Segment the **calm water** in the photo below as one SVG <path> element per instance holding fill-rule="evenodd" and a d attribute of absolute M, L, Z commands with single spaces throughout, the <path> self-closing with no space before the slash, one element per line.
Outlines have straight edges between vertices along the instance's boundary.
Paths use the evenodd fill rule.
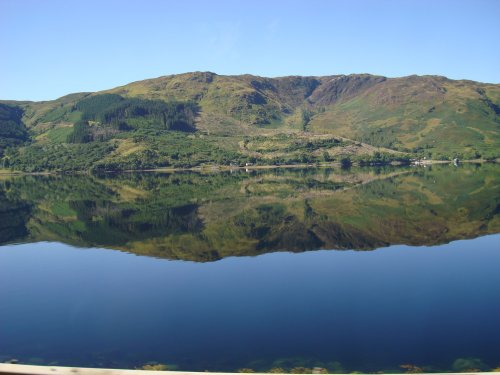
<path fill-rule="evenodd" d="M 263 371 L 275 367 L 321 366 L 333 371 L 398 371 L 401 364 L 413 364 L 431 371 L 499 368 L 500 362 L 500 166 L 486 165 L 455 168 L 360 170 L 308 170 L 215 174 L 146 174 L 97 177 L 19 177 L 0 180 L 0 361 L 15 358 L 24 363 L 136 368 L 150 362 L 165 363 L 176 369 L 233 371 L 245 367 Z"/>

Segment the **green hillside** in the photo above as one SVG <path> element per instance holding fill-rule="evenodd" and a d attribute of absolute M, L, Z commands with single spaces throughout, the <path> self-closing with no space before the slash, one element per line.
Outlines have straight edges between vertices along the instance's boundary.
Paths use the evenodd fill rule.
<path fill-rule="evenodd" d="M 316 77 L 302 77 L 298 76 L 267 78 L 250 75 L 224 76 L 208 72 L 194 72 L 140 81 L 102 92 L 71 94 L 53 101 L 37 102 L 3 101 L 0 108 L 0 147 L 3 165 L 22 171 L 107 170 L 140 169 L 163 167 L 189 167 L 207 165 L 285 164 L 329 162 L 348 158 L 369 162 L 427 156 L 435 159 L 466 158 L 498 158 L 500 154 L 500 85 L 465 81 L 456 81 L 437 76 L 416 76 L 389 78 L 365 74 Z"/>
<path fill-rule="evenodd" d="M 468 81 L 454 81 L 441 77 L 428 76 L 424 77 L 413 76 L 402 78 L 385 80 L 354 97 L 347 98 L 330 106 L 328 110 L 314 118 L 310 125 L 313 131 L 331 133 L 355 139 L 375 145 L 408 152 L 415 152 L 426 150 L 432 157 L 437 158 L 455 153 L 471 158 L 497 156 L 500 145 L 500 128 L 499 85 L 486 85 Z"/>

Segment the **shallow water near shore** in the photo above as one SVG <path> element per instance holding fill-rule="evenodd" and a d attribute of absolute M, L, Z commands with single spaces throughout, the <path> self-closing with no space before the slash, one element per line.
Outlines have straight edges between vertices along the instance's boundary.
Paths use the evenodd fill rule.
<path fill-rule="evenodd" d="M 323 367 L 333 372 L 370 371 L 401 371 L 401 365 L 409 364 L 431 371 L 489 370 L 500 366 L 500 186 L 498 165 L 457 167 L 445 166 L 428 169 L 330 170 L 211 174 L 148 174 L 95 177 L 24 176 L 0 181 L 0 296 L 0 360 L 18 359 L 22 363 L 96 367 L 131 368 L 154 362 L 167 364 L 172 369 L 199 371 L 235 371 L 244 367 L 264 372 L 272 368 Z"/>

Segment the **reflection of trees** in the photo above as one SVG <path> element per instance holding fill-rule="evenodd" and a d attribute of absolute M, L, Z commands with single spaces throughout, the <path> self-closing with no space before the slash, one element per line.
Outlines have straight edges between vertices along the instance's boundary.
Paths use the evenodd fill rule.
<path fill-rule="evenodd" d="M 114 246 L 124 245 L 131 241 L 138 241 L 156 237 L 182 233 L 196 233 L 202 229 L 202 224 L 197 214 L 197 205 L 192 204 L 178 207 L 147 207 L 150 209 L 144 209 L 139 206 L 134 207 L 106 201 L 72 201 L 69 206 L 77 212 L 77 217 L 84 225 L 85 229 L 78 233 L 80 239 L 90 244 L 106 246 Z"/>
<path fill-rule="evenodd" d="M 32 176 L 13 179 L 0 185 L 0 242 L 15 241 L 29 236 L 30 240 L 54 240 L 81 246 L 102 246 L 166 258 L 208 261 L 236 255 L 253 255 L 282 250 L 298 252 L 323 248 L 368 250 L 393 244 L 434 245 L 500 231 L 500 174 L 496 165 L 485 165 L 481 167 L 464 168 L 434 167 L 430 170 L 419 170 L 398 174 L 393 171 L 354 170 L 354 174 L 343 171 L 317 170 L 284 170 L 205 174 L 195 173 L 155 174 L 126 174 L 99 177 L 77 176 Z"/>
<path fill-rule="evenodd" d="M 25 238 L 28 234 L 27 223 L 30 217 L 32 208 L 29 203 L 18 198 L 9 197 L 5 190 L 0 190 L 0 244 L 2 244 L 18 240 Z"/>

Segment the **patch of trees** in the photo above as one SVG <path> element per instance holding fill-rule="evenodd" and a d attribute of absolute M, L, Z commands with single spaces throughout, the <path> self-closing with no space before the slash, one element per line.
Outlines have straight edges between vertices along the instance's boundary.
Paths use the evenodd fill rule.
<path fill-rule="evenodd" d="M 91 96 L 83 99 L 76 103 L 75 109 L 83 113 L 82 118 L 84 120 L 92 120 L 96 121 L 100 119 L 103 114 L 110 108 L 116 105 L 125 100 L 122 96 L 114 94 L 103 94 L 101 95 Z"/>
<path fill-rule="evenodd" d="M 388 148 L 397 149 L 399 143 L 397 139 L 398 130 L 392 127 L 389 128 L 381 128 L 371 131 L 367 129 L 364 133 L 357 137 L 356 136 L 356 140 L 365 143 L 376 146 Z"/>
<path fill-rule="evenodd" d="M 403 164 L 410 164 L 412 155 L 383 153 L 376 151 L 372 155 L 368 155 L 360 156 L 358 160 L 360 166 L 365 166 L 384 165 L 388 164 L 392 162 L 397 162 Z"/>
<path fill-rule="evenodd" d="M 5 148 L 19 145 L 29 139 L 29 136 L 25 126 L 22 120 L 23 111 L 21 108 L 7 105 L 0 103 L 0 157 L 2 156 Z"/>
<path fill-rule="evenodd" d="M 93 140 L 91 133 L 90 127 L 87 121 L 81 120 L 74 124 L 73 132 L 68 135 L 67 140 L 68 143 L 85 143 L 89 142 Z"/>
<path fill-rule="evenodd" d="M 90 143 L 66 144 L 47 144 L 43 145 L 33 144 L 28 147 L 24 148 L 22 153 L 17 149 L 10 149 L 13 151 L 9 157 L 9 165 L 12 169 L 27 172 L 54 171 L 80 171 L 89 170 L 94 164 L 108 156 L 115 150 L 115 146 L 106 142 L 92 142 Z"/>
<path fill-rule="evenodd" d="M 136 98 L 125 98 L 119 95 L 113 94 L 103 94 L 85 98 L 77 103 L 74 109 L 82 112 L 82 121 L 92 121 L 124 131 L 136 128 L 155 128 L 169 130 L 175 130 L 187 132 L 194 131 L 194 120 L 197 110 L 196 104 L 189 102 L 166 102 L 158 100 L 151 100 Z"/>
<path fill-rule="evenodd" d="M 292 142 L 284 147 L 284 152 L 291 152 L 295 151 L 302 150 L 309 152 L 312 152 L 319 149 L 337 147 L 344 146 L 346 143 L 334 138 L 327 138 L 325 139 L 299 139 Z"/>
<path fill-rule="evenodd" d="M 302 129 L 303 131 L 307 131 L 308 130 L 307 127 L 312 118 L 314 114 L 311 110 L 306 109 L 302 109 L 301 114 L 302 125 Z"/>

